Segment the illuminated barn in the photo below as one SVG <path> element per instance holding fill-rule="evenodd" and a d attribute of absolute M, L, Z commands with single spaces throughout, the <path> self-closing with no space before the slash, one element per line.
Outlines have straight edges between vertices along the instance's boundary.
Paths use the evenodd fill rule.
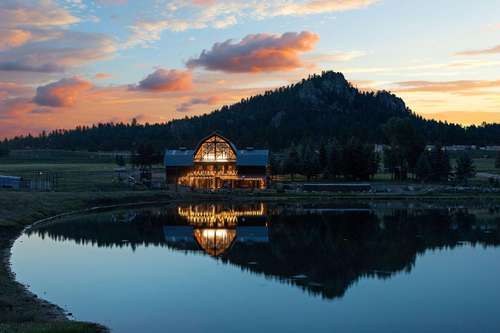
<path fill-rule="evenodd" d="M 267 186 L 269 154 L 269 150 L 258 150 L 250 147 L 245 149 L 237 149 L 235 145 L 227 139 L 217 133 L 213 133 L 201 141 L 194 150 L 182 148 L 173 150 L 166 150 L 164 162 L 165 166 L 167 183 L 188 186 L 194 188 L 206 188 L 210 189 L 229 188 L 263 188 Z"/>

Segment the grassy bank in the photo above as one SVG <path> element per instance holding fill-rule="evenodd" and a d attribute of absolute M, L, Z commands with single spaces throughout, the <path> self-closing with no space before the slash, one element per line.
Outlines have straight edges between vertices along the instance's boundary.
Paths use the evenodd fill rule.
<path fill-rule="evenodd" d="M 36 333 L 40 332 L 55 333 L 88 333 L 103 332 L 103 327 L 93 324 L 76 322 L 67 320 L 63 310 L 38 298 L 34 295 L 26 291 L 24 287 L 16 282 L 9 269 L 8 262 L 10 255 L 10 247 L 24 227 L 40 219 L 70 211 L 79 210 L 97 206 L 154 201 L 165 201 L 171 198 L 165 193 L 144 191 L 140 192 L 78 192 L 72 193 L 56 192 L 46 193 L 28 192 L 0 191 L 0 252 L 1 256 L 0 269 L 0 324 L 0 333 L 6 332 L 13 333 Z"/>
<path fill-rule="evenodd" d="M 35 324 L 31 323 L 9 324 L 0 324 L 0 333 L 87 333 L 104 332 L 105 328 L 100 326 L 96 324 L 89 323 L 73 322 L 54 322 L 50 323 L 37 323 Z"/>

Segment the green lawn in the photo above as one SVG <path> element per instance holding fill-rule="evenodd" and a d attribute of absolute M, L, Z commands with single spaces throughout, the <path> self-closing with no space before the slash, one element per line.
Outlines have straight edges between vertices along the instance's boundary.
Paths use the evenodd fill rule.
<path fill-rule="evenodd" d="M 106 329 L 101 326 L 95 324 L 78 322 L 52 322 L 50 323 L 40 323 L 32 324 L 34 323 L 14 324 L 0 324 L 0 333 L 89 333 L 106 332 Z"/>

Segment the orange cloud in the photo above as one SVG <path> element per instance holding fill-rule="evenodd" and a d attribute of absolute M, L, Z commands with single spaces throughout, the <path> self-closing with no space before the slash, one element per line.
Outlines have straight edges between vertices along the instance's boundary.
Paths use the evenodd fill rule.
<path fill-rule="evenodd" d="M 480 112 L 458 111 L 452 111 L 448 112 L 442 112 L 425 114 L 421 114 L 424 118 L 450 122 L 451 123 L 456 123 L 464 125 L 479 125 L 484 122 L 491 123 L 500 123 L 500 112 Z"/>
<path fill-rule="evenodd" d="M 91 83 L 74 76 L 73 78 L 66 78 L 37 88 L 36 95 L 33 100 L 33 102 L 41 106 L 60 107 L 66 107 L 75 105 L 78 95 L 92 87 Z"/>
<path fill-rule="evenodd" d="M 14 1 L 3 4 L 0 9 L 0 27 L 30 26 L 31 27 L 46 27 L 63 26 L 73 24 L 79 22 L 78 18 L 72 15 L 66 10 L 56 5 L 50 1 L 39 1 L 35 3 L 21 2 Z"/>
<path fill-rule="evenodd" d="M 112 76 L 111 74 L 107 73 L 96 73 L 94 77 L 96 79 L 104 79 L 111 78 Z"/>
<path fill-rule="evenodd" d="M 446 81 L 442 82 L 424 81 L 411 81 L 399 82 L 396 84 L 402 88 L 393 89 L 398 92 L 433 92 L 456 93 L 463 94 L 475 90 L 489 88 L 496 88 L 500 87 L 500 80 L 461 80 L 457 81 Z"/>
<path fill-rule="evenodd" d="M 136 89 L 153 91 L 158 92 L 169 92 L 190 90 L 192 87 L 192 75 L 190 71 L 172 70 L 162 69 L 158 69 L 144 79 L 135 87 Z"/>
<path fill-rule="evenodd" d="M 191 111 L 192 107 L 196 105 L 213 105 L 217 104 L 220 100 L 217 96 L 212 96 L 207 98 L 194 97 L 190 99 L 190 100 L 179 105 L 176 109 L 177 112 L 187 112 Z"/>
<path fill-rule="evenodd" d="M 20 29 L 0 29 L 0 51 L 8 49 L 17 47 L 24 44 L 31 38 L 32 34 L 28 31 Z"/>
<path fill-rule="evenodd" d="M 475 50 L 469 50 L 463 51 L 456 53 L 456 55 L 463 56 L 475 56 L 482 55 L 495 54 L 499 54 L 500 52 L 500 45 L 495 46 L 490 48 Z"/>
<path fill-rule="evenodd" d="M 272 14 L 277 16 L 288 15 L 294 15 L 298 16 L 318 14 L 332 12 L 339 12 L 365 8 L 378 2 L 381 0 L 312 0 L 301 3 L 290 2 L 277 8 L 277 11 Z"/>
<path fill-rule="evenodd" d="M 251 73 L 281 71 L 287 71 L 302 67 L 303 65 L 299 57 L 300 53 L 312 50 L 319 39 L 319 35 L 306 31 L 300 33 L 288 32 L 281 35 L 261 34 L 248 35 L 242 39 L 239 43 L 235 43 L 231 40 L 214 44 L 210 50 L 204 50 L 198 58 L 190 59 L 187 63 L 188 68 L 202 67 L 208 70 L 212 70 L 235 73 Z"/>

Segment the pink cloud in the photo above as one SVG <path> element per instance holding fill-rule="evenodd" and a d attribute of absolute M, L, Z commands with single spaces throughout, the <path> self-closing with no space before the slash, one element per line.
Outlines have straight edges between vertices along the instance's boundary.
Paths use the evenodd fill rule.
<path fill-rule="evenodd" d="M 107 79 L 112 77 L 112 75 L 108 73 L 96 73 L 94 77 L 96 79 Z"/>
<path fill-rule="evenodd" d="M 47 85 L 38 87 L 36 91 L 36 95 L 33 100 L 33 102 L 41 106 L 60 107 L 67 107 L 75 105 L 77 97 L 84 91 L 92 88 L 92 84 L 89 82 L 76 77 L 65 78 Z"/>
<path fill-rule="evenodd" d="M 397 82 L 398 88 L 394 91 L 401 92 L 407 92 L 411 93 L 422 92 L 450 93 L 463 94 L 467 94 L 473 92 L 477 92 L 477 90 L 492 88 L 500 88 L 500 80 L 459 80 L 457 81 L 411 81 Z"/>
<path fill-rule="evenodd" d="M 102 34 L 70 31 L 60 31 L 56 33 L 52 32 L 47 32 L 47 39 L 34 43 L 28 43 L 19 47 L 5 51 L 0 53 L 0 71 L 51 72 L 61 72 L 68 68 L 82 65 L 86 63 L 107 58 L 111 56 L 116 49 L 114 40 Z"/>
<path fill-rule="evenodd" d="M 160 92 L 169 92 L 189 90 L 192 88 L 192 75 L 190 71 L 172 70 L 162 69 L 158 69 L 137 84 L 136 89 Z"/>
<path fill-rule="evenodd" d="M 0 27 L 14 27 L 18 26 L 41 27 L 65 26 L 79 22 L 78 18 L 72 15 L 66 10 L 49 1 L 39 1 L 35 3 L 12 1 L 8 1 L 0 6 Z"/>
<path fill-rule="evenodd" d="M 281 35 L 263 34 L 246 35 L 240 42 L 235 43 L 231 40 L 214 44 L 210 50 L 204 50 L 198 58 L 190 59 L 187 63 L 188 68 L 202 67 L 208 70 L 212 70 L 235 73 L 251 73 L 281 71 L 287 71 L 302 67 L 303 65 L 299 55 L 304 52 L 312 50 L 319 39 L 319 35 L 306 31 L 300 33 L 288 32 Z"/>
<path fill-rule="evenodd" d="M 32 36 L 31 32 L 25 30 L 19 29 L 0 29 L 0 51 L 6 50 L 8 49 L 17 47 L 26 43 Z"/>
<path fill-rule="evenodd" d="M 124 5 L 128 3 L 128 1 L 126 0 L 97 0 L 96 2 L 102 5 Z"/>
<path fill-rule="evenodd" d="M 219 102 L 220 100 L 218 97 L 214 96 L 206 98 L 194 97 L 190 99 L 190 100 L 179 105 L 176 109 L 177 112 L 187 112 L 191 111 L 192 107 L 196 105 L 213 105 Z"/>
<path fill-rule="evenodd" d="M 476 56 L 481 55 L 496 54 L 500 54 L 500 45 L 498 45 L 490 48 L 474 50 L 469 50 L 463 51 L 456 53 L 456 55 L 465 56 Z"/>
<path fill-rule="evenodd" d="M 194 5 L 205 6 L 212 5 L 216 3 L 216 0 L 192 0 L 192 2 Z"/>

